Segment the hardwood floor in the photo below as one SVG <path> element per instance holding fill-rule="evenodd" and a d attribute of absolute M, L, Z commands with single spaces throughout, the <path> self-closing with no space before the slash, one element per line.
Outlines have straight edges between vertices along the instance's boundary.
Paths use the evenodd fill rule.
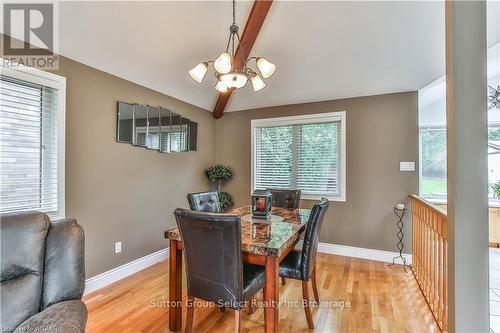
<path fill-rule="evenodd" d="M 387 267 L 386 263 L 318 253 L 317 262 L 317 279 L 320 299 L 323 303 L 323 307 L 315 307 L 312 311 L 315 328 L 314 332 L 392 332 L 397 333 L 404 332 L 427 333 L 440 332 L 411 272 L 405 273 L 401 266 Z M 84 297 L 89 313 L 86 332 L 168 332 L 168 263 L 165 261 Z M 304 311 L 300 306 L 293 308 L 289 302 L 300 301 L 302 296 L 301 281 L 287 280 L 285 285 L 280 285 L 280 302 L 287 302 L 279 310 L 279 326 L 281 332 L 312 332 L 308 329 Z M 216 307 L 195 308 L 193 332 L 232 332 L 234 327 L 234 312 L 228 309 L 223 313 Z M 264 332 L 264 317 L 262 308 L 256 308 L 255 314 L 249 316 L 245 310 L 241 320 L 241 332 Z M 344 308 L 335 307 L 335 301 L 344 301 Z M 183 326 L 185 322 L 186 312 L 184 307 L 183 312 Z M 262 293 L 258 293 L 257 299 L 262 300 Z"/>

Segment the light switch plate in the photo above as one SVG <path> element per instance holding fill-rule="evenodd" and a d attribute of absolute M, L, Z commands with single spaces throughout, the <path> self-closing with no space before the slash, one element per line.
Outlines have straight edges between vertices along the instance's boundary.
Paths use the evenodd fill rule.
<path fill-rule="evenodd" d="M 415 171 L 415 162 L 407 161 L 401 161 L 400 164 L 400 171 Z"/>
<path fill-rule="evenodd" d="M 122 245 L 121 240 L 120 242 L 116 242 L 115 245 L 115 254 L 120 253 L 122 250 Z"/>

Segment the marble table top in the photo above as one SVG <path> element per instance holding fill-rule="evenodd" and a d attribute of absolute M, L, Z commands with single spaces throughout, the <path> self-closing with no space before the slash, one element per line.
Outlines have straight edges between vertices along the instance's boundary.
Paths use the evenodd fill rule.
<path fill-rule="evenodd" d="M 280 256 L 282 252 L 298 239 L 308 221 L 311 209 L 290 209 L 275 207 L 272 208 L 272 215 L 270 220 L 252 218 L 251 209 L 250 205 L 240 208 L 234 209 L 229 213 L 240 215 L 242 232 L 242 247 L 243 251 L 248 253 L 267 256 Z M 181 240 L 180 234 L 178 228 L 174 228 L 165 232 L 165 238 L 173 240 Z"/>

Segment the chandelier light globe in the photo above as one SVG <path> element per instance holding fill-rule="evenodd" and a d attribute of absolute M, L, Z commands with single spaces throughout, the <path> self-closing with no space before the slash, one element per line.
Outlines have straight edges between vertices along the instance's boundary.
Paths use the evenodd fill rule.
<path fill-rule="evenodd" d="M 199 83 L 201 83 L 204 77 L 208 70 L 208 64 L 204 62 L 203 62 L 201 63 L 200 63 L 188 72 L 193 79 L 194 80 Z"/>
<path fill-rule="evenodd" d="M 219 55 L 219 56 L 214 62 L 214 67 L 217 72 L 221 74 L 226 74 L 230 72 L 232 68 L 231 54 L 224 52 Z"/>
<path fill-rule="evenodd" d="M 230 72 L 232 73 L 225 74 L 220 76 L 220 80 L 226 87 L 230 88 L 234 88 L 238 89 L 243 87 L 246 85 L 248 78 L 245 74 L 237 72 Z"/>
<path fill-rule="evenodd" d="M 228 87 L 223 83 L 221 81 L 217 81 L 217 84 L 215 85 L 215 89 L 221 93 L 226 93 L 228 91 Z"/>
<path fill-rule="evenodd" d="M 268 78 L 273 75 L 276 69 L 276 65 L 275 65 L 264 58 L 260 57 L 256 60 L 257 69 L 258 68 L 264 78 Z"/>
<path fill-rule="evenodd" d="M 251 81 L 254 93 L 255 92 L 257 92 L 263 89 L 266 85 L 265 83 L 260 76 L 256 74 L 251 79 Z"/>

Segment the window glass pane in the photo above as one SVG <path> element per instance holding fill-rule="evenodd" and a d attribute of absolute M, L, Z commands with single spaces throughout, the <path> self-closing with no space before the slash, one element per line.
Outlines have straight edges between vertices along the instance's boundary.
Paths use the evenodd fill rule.
<path fill-rule="evenodd" d="M 436 127 L 434 128 L 420 128 L 421 179 L 420 183 L 422 195 L 428 197 L 446 197 L 447 190 L 446 155 L 446 128 L 440 127 Z"/>
<path fill-rule="evenodd" d="M 58 195 L 57 134 L 58 130 L 55 112 L 57 105 L 56 91 L 50 88 L 39 86 L 26 82 L 12 79 L 2 76 L 0 83 L 0 194 L 1 212 L 37 210 L 49 213 L 56 213 L 58 209 Z"/>
<path fill-rule="evenodd" d="M 299 125 L 296 126 L 300 134 L 299 150 L 298 155 L 299 160 L 298 167 L 297 187 L 306 193 L 315 194 L 322 194 L 327 193 L 335 195 L 340 195 L 339 189 L 340 161 L 339 157 L 340 149 L 339 135 L 340 129 L 339 122 L 333 123 L 326 123 Z"/>
<path fill-rule="evenodd" d="M 447 166 L 446 155 L 446 86 L 444 77 L 419 90 L 418 95 L 419 145 L 419 151 L 420 195 L 429 199 L 435 199 L 446 200 L 447 190 L 447 174 L 446 170 Z"/>
<path fill-rule="evenodd" d="M 257 128 L 256 145 L 257 147 L 255 159 L 256 164 L 255 183 L 256 189 L 277 188 L 290 188 L 292 184 L 292 126 L 282 126 L 278 127 Z"/>

